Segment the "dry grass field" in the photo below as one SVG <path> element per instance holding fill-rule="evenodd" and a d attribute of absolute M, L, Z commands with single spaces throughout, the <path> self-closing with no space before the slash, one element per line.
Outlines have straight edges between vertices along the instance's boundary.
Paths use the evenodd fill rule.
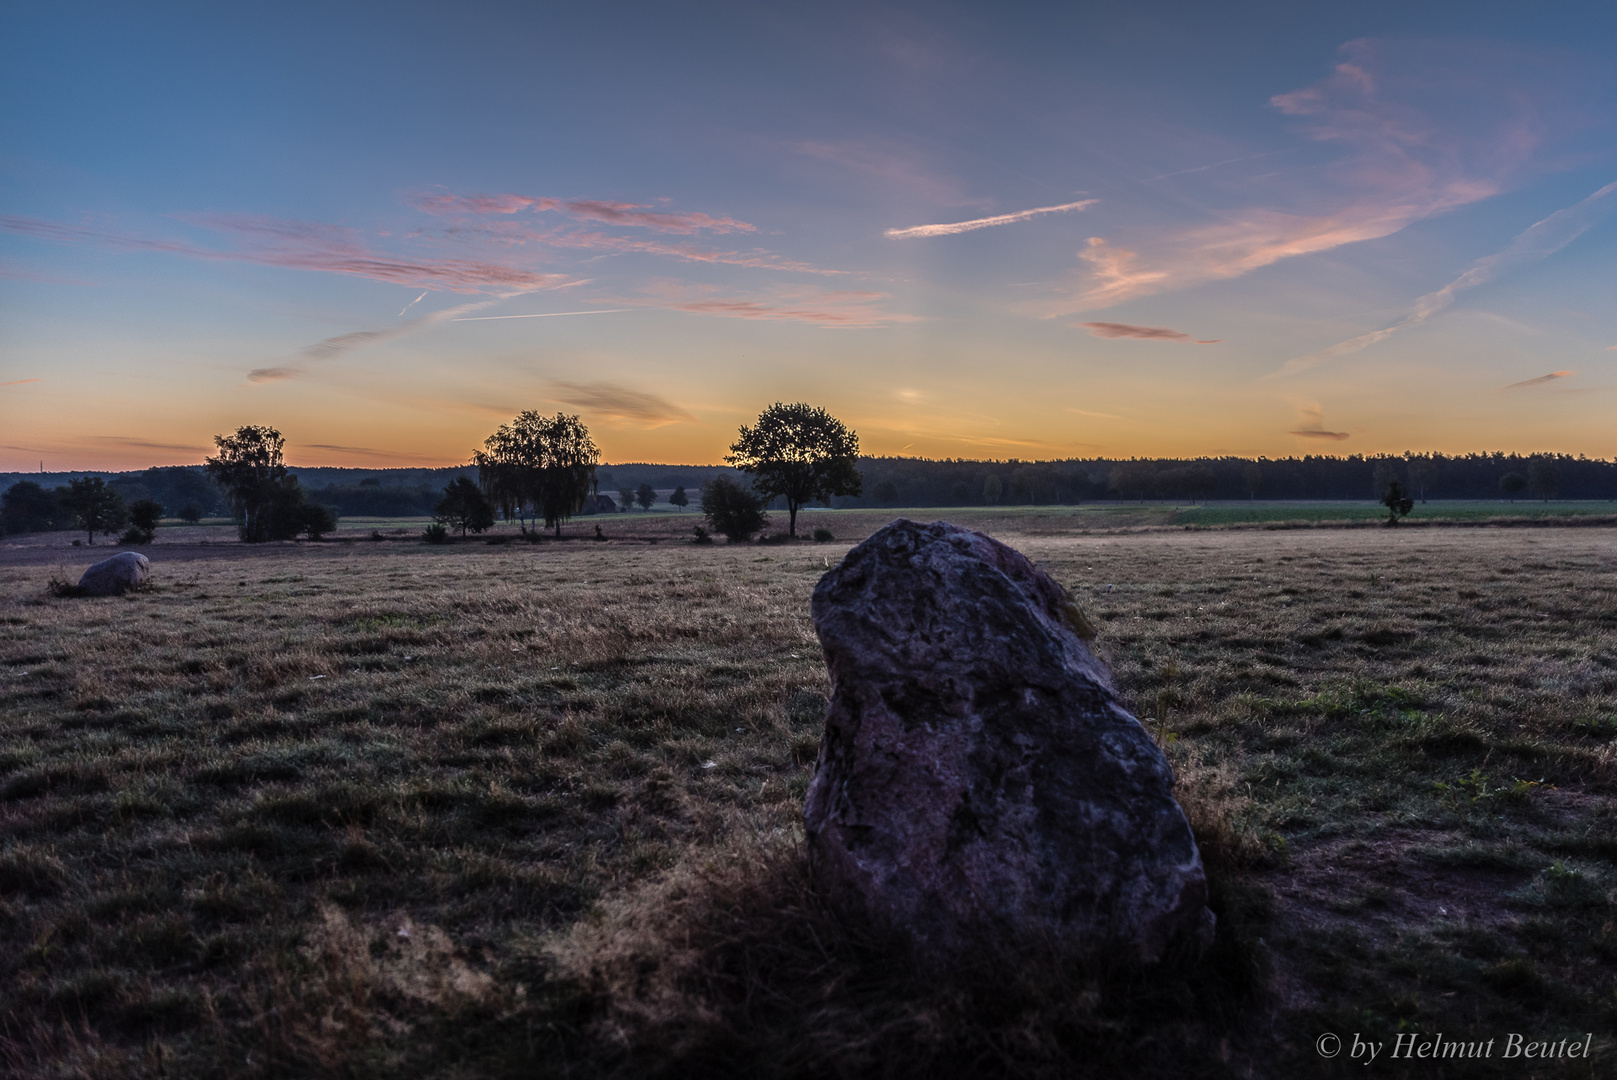
<path fill-rule="evenodd" d="M 1221 936 L 1211 952 L 1148 972 L 1081 970 L 1038 957 L 983 957 L 952 981 L 923 980 L 898 946 L 827 913 L 802 874 L 799 819 L 828 687 L 807 613 L 812 585 L 849 543 L 701 546 L 654 538 L 430 547 L 403 535 L 390 542 L 262 547 L 155 545 L 153 587 L 120 600 L 55 599 L 47 581 L 110 550 L 19 549 L 0 559 L 0 1070 L 24 1077 L 514 1076 L 1604 1076 L 1617 1061 L 1617 534 L 1608 529 L 1381 529 L 1080 534 L 1003 519 L 983 524 L 1065 582 L 1094 617 L 1126 698 L 1172 758 L 1209 866 Z M 1500 1041 L 1487 1061 L 1387 1060 L 1398 1034 Z M 1535 1040 L 1593 1035 L 1594 1059 L 1526 1063 L 1500 1057 L 1510 1032 Z M 1325 1032 L 1386 1043 L 1374 1066 L 1315 1050 Z"/>

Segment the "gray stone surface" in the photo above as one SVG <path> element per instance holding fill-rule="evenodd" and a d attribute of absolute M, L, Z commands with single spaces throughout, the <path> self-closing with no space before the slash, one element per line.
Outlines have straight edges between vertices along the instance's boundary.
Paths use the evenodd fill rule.
<path fill-rule="evenodd" d="M 819 581 L 811 609 L 834 685 L 818 765 L 804 805 L 809 852 L 816 878 L 838 903 L 907 933 L 924 953 L 944 956 L 985 944 L 1053 944 L 1083 952 L 1132 955 L 1154 962 L 1176 938 L 1205 945 L 1214 928 L 1200 856 L 1182 811 L 1172 796 L 1172 770 L 1145 730 L 1117 701 L 1109 672 L 1085 642 L 1094 632 L 1064 589 L 1018 552 L 984 535 L 941 522 L 925 525 L 900 519 L 871 536 Z"/>
<path fill-rule="evenodd" d="M 84 595 L 93 596 L 121 595 L 127 591 L 144 583 L 150 577 L 150 562 L 145 555 L 134 552 L 122 552 L 87 568 L 78 585 Z"/>

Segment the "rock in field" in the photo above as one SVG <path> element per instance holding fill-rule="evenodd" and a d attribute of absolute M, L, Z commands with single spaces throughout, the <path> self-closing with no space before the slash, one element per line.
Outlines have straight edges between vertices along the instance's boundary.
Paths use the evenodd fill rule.
<path fill-rule="evenodd" d="M 1062 944 L 1063 948 L 1157 960 L 1175 938 L 1205 945 L 1214 926 L 1201 859 L 1186 818 L 1172 795 L 1172 769 L 1140 724 L 1117 701 L 1108 670 L 1085 643 L 1094 633 L 1064 589 L 1018 552 L 982 534 L 942 522 L 926 525 L 899 519 L 857 546 L 816 587 L 811 609 L 834 685 L 818 765 L 803 809 L 814 876 L 836 903 L 906 933 L 924 955 L 947 957 L 983 944 Z"/>
<path fill-rule="evenodd" d="M 87 568 L 78 585 L 82 595 L 93 596 L 121 595 L 127 591 L 144 583 L 150 577 L 150 562 L 146 556 L 135 552 L 122 552 Z"/>

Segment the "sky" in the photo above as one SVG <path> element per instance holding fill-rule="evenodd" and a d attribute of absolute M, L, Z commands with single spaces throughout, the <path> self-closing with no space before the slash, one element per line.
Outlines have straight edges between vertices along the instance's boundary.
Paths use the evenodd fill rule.
<path fill-rule="evenodd" d="M 774 401 L 821 405 L 856 431 L 867 454 L 1007 459 L 1507 451 L 1617 455 L 1617 4 L 1568 2 L 988 4 L 524 3 L 34 4 L 0 0 L 0 471 L 123 469 L 200 462 L 217 434 L 260 423 L 283 431 L 291 464 L 375 467 L 459 464 L 521 409 L 581 415 L 607 462 L 711 463 Z"/>

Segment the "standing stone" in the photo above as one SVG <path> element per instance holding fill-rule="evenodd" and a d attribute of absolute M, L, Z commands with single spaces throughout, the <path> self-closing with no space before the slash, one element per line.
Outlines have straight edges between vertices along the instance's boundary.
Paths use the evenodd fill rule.
<path fill-rule="evenodd" d="M 985 535 L 942 522 L 925 525 L 899 519 L 858 546 L 815 587 L 811 611 L 834 685 L 819 760 L 803 809 L 813 872 L 835 903 L 907 934 L 923 954 L 945 957 L 983 944 L 1061 943 L 1082 953 L 1121 952 L 1154 962 L 1176 938 L 1207 944 L 1214 928 L 1200 856 L 1184 814 L 1172 796 L 1173 772 L 1140 723 L 1118 704 L 1108 670 L 1085 643 L 1094 633 L 1065 590 L 1024 556 Z"/>
<path fill-rule="evenodd" d="M 103 596 L 120 595 L 144 583 L 150 577 L 150 562 L 145 555 L 134 552 L 121 552 L 88 568 L 80 579 L 79 588 L 84 596 Z"/>

